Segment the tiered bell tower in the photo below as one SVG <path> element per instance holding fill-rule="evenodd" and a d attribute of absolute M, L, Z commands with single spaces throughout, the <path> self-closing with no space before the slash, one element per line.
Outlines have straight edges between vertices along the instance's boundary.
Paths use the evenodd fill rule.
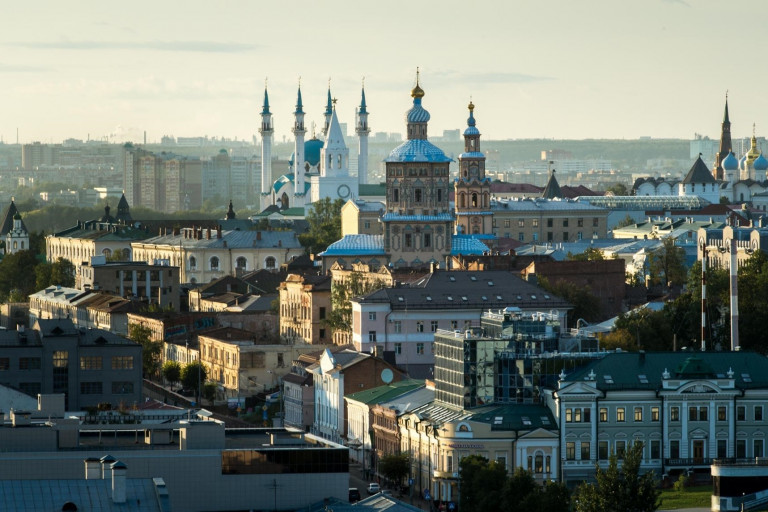
<path fill-rule="evenodd" d="M 459 176 L 454 183 L 456 217 L 457 215 L 456 230 L 457 234 L 492 234 L 492 213 L 490 209 L 490 178 L 485 177 L 485 156 L 480 149 L 480 133 L 476 126 L 473 112 L 475 106 L 471 101 L 468 106 L 469 116 L 464 134 L 465 147 L 464 152 L 459 155 Z"/>

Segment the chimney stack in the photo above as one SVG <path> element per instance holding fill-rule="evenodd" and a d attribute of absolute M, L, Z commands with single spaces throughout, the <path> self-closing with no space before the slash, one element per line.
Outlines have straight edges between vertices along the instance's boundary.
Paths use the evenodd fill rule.
<path fill-rule="evenodd" d="M 118 460 L 110 455 L 106 455 L 100 459 L 101 467 L 101 471 L 102 479 L 107 480 L 111 480 L 111 465 Z"/>
<path fill-rule="evenodd" d="M 85 480 L 96 480 L 101 479 L 101 471 L 100 460 L 97 458 L 88 458 L 84 460 L 85 468 Z"/>
<path fill-rule="evenodd" d="M 127 484 L 126 480 L 127 466 L 118 460 L 111 465 L 112 479 L 112 494 L 113 502 L 117 504 L 126 503 L 126 492 Z"/>

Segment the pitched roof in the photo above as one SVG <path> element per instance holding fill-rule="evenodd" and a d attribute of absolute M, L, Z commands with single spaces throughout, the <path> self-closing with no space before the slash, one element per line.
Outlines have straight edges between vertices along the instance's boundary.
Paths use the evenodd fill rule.
<path fill-rule="evenodd" d="M 0 236 L 4 236 L 13 229 L 13 224 L 15 215 L 20 214 L 14 202 L 13 199 L 7 209 L 3 218 L 2 224 L 0 224 Z M 28 231 L 22 219 L 22 228 L 26 231 Z"/>
<path fill-rule="evenodd" d="M 711 172 L 701 158 L 701 156 L 699 156 L 681 183 L 685 184 L 696 183 L 715 183 L 716 181 Z"/>
<path fill-rule="evenodd" d="M 560 188 L 559 184 L 555 176 L 555 172 L 556 171 L 552 170 L 547 183 L 541 197 L 549 199 L 559 198 L 562 197 L 562 192 Z"/>

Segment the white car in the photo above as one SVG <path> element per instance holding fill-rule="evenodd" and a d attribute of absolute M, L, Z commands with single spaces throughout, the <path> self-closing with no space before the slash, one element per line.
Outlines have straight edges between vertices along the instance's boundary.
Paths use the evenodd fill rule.
<path fill-rule="evenodd" d="M 367 486 L 367 491 L 369 495 L 372 495 L 380 492 L 380 485 L 377 483 L 369 483 L 368 488 Z"/>

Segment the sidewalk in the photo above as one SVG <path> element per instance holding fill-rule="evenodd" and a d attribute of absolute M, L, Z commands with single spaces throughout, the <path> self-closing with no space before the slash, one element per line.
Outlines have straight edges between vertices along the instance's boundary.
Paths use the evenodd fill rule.
<path fill-rule="evenodd" d="M 377 481 L 373 479 L 369 481 L 363 478 L 361 464 L 349 462 L 349 487 L 356 487 L 360 492 L 362 499 L 368 498 L 367 488 L 368 483 Z M 387 488 L 382 483 L 382 490 L 391 490 L 391 496 L 399 500 L 419 508 L 424 511 L 429 512 L 430 508 L 429 502 L 422 499 L 418 494 L 414 488 L 413 500 L 411 504 L 411 496 L 408 494 L 403 494 L 401 498 L 398 492 Z"/>

